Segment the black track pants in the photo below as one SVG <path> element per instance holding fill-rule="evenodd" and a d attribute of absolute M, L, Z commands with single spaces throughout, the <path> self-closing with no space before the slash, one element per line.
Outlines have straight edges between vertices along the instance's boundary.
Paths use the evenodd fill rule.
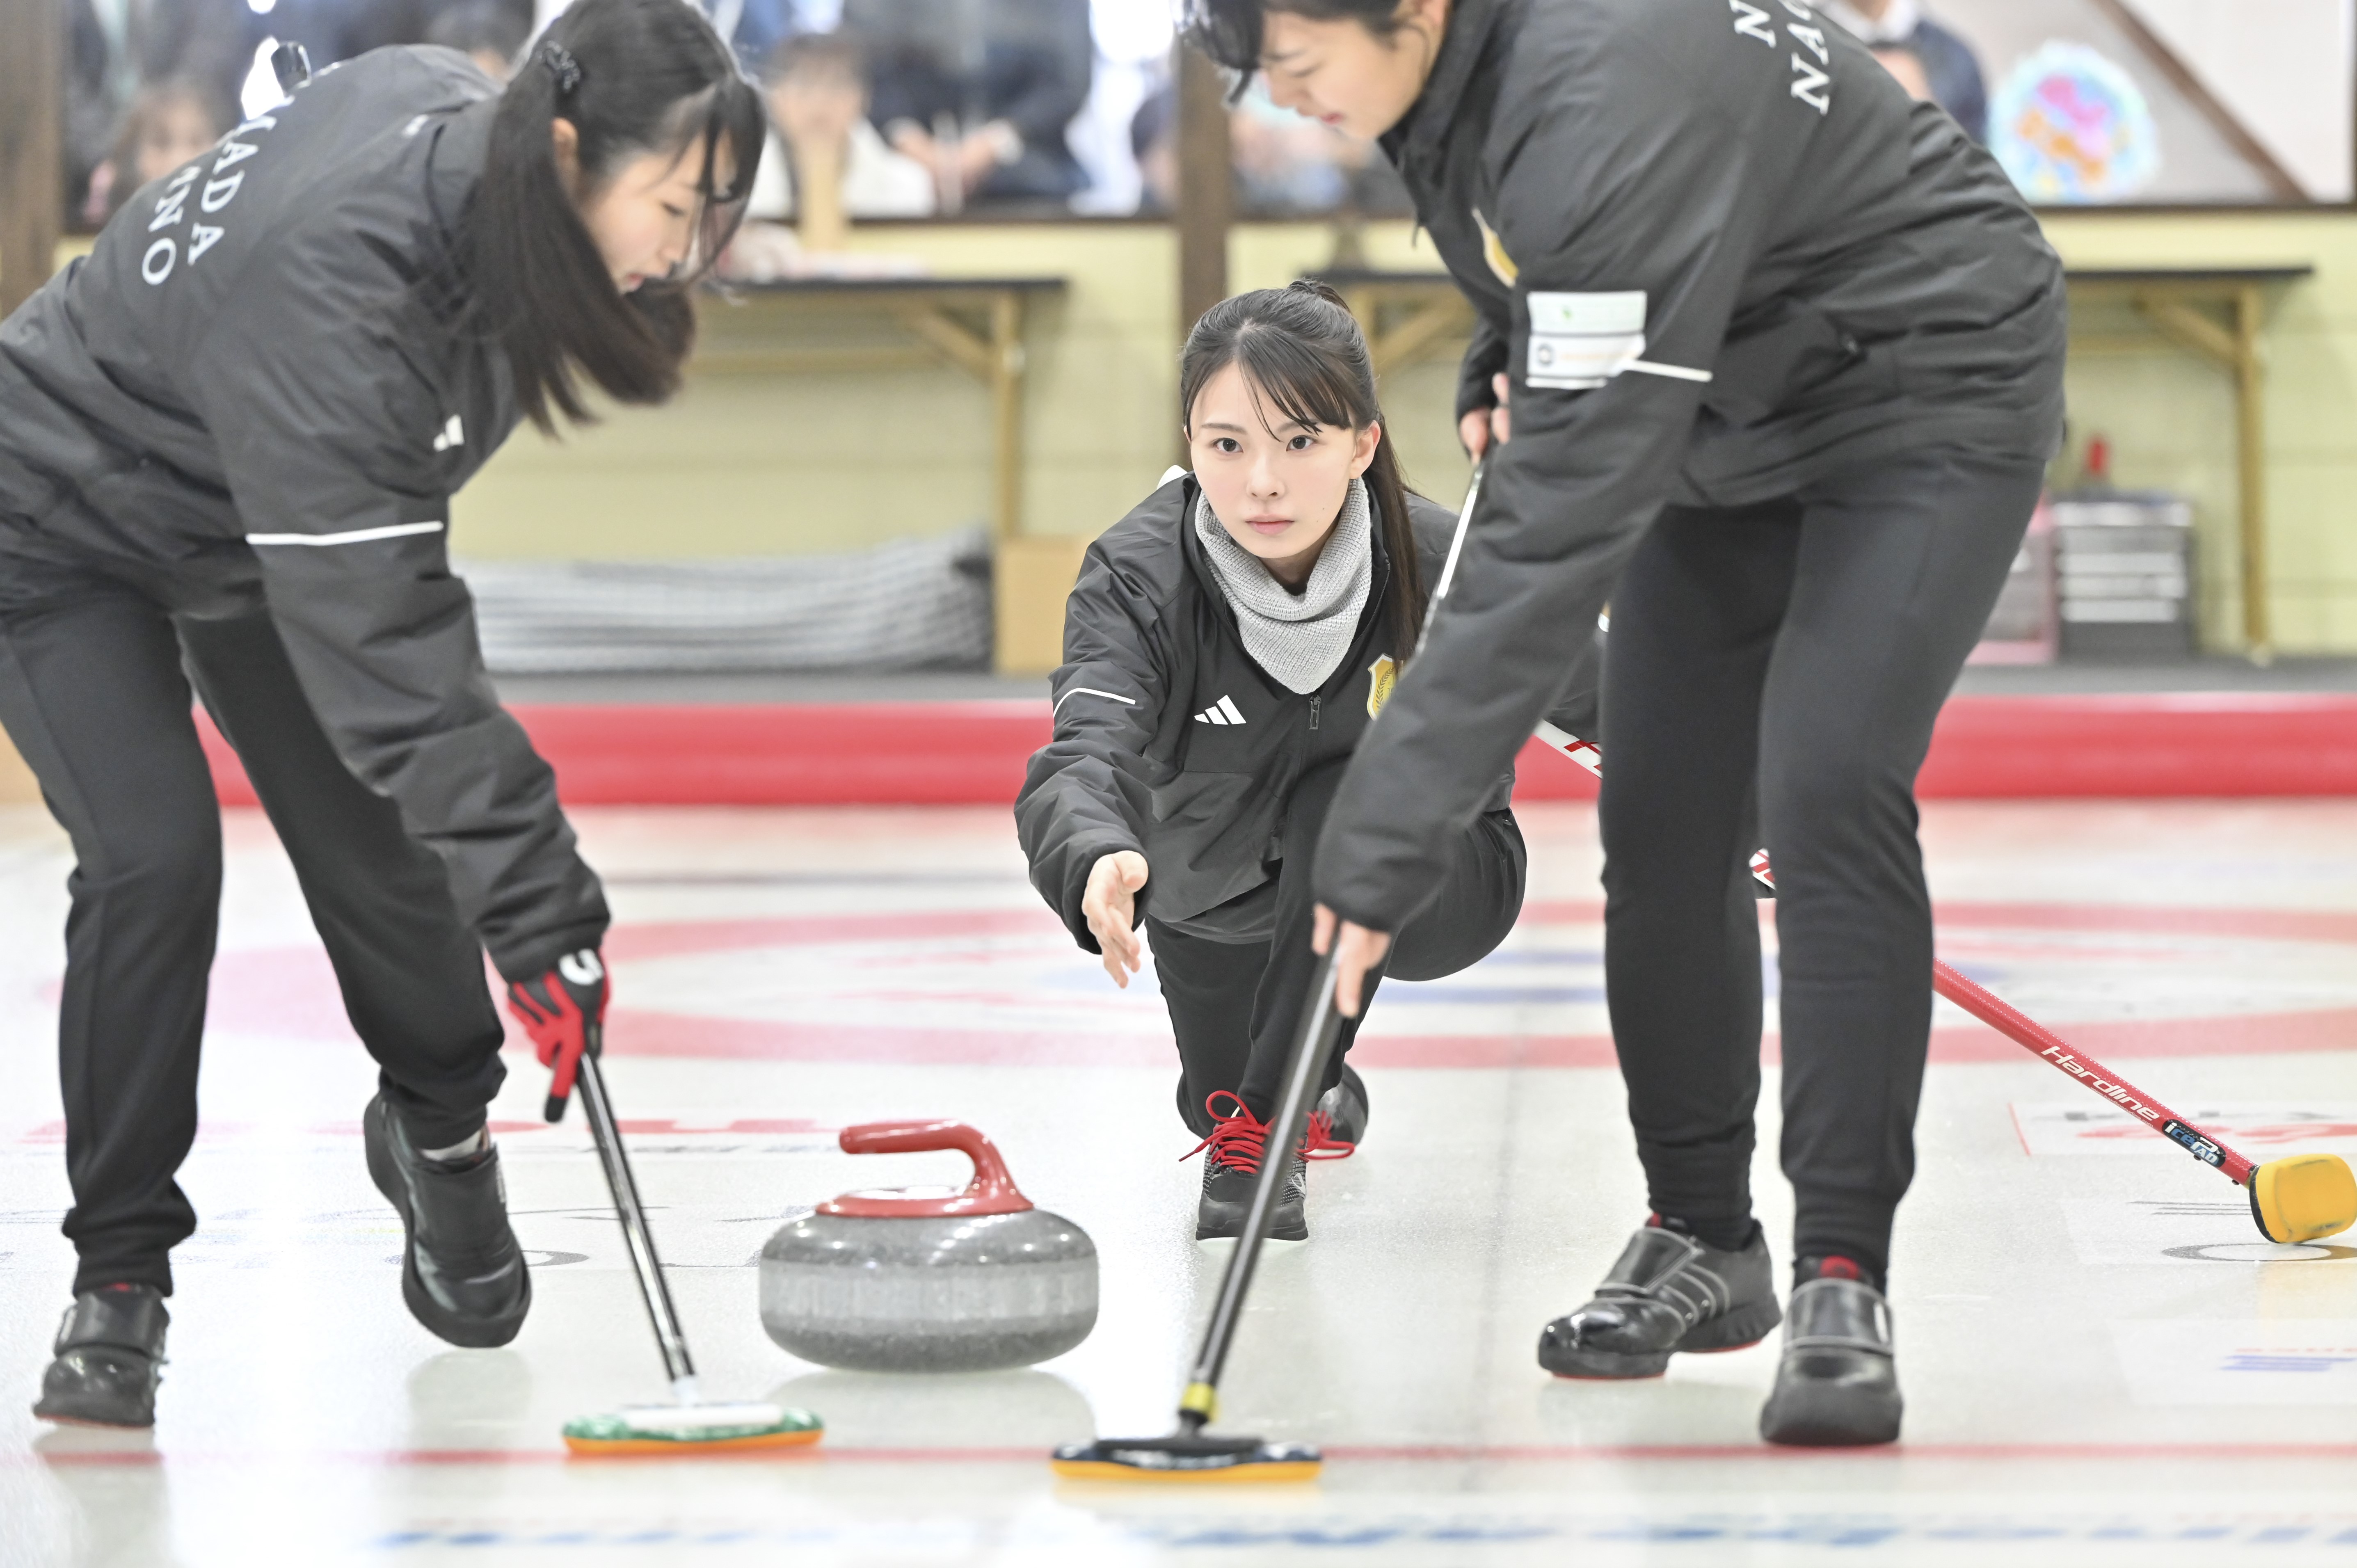
<path fill-rule="evenodd" d="M 1796 1256 L 1844 1255 L 1885 1270 L 1894 1212 L 1913 1175 L 1912 1129 L 1929 1044 L 1932 936 L 1912 789 L 1937 714 L 1987 618 L 2037 502 L 2043 464 L 1935 454 L 1846 475 L 1785 501 L 1731 510 L 1668 509 L 1637 549 L 1615 596 L 1604 678 L 1602 824 L 1609 1012 L 1652 1207 L 1712 1236 L 1748 1230 L 1762 1004 L 1759 912 L 1746 863 L 1763 842 L 1774 860 L 1781 983 L 1784 1171 L 1796 1188 Z"/>
<path fill-rule="evenodd" d="M 195 1230 L 195 1214 L 174 1178 L 197 1131 L 197 1069 L 219 903 L 221 859 L 219 809 L 194 726 L 183 657 L 242 760 L 294 864 L 359 1036 L 382 1066 L 383 1088 L 422 1144 L 455 1144 L 476 1129 L 501 1079 L 500 1033 L 476 938 L 459 922 L 439 859 L 406 834 L 394 806 L 346 771 L 305 701 L 274 626 L 266 618 L 177 623 L 149 597 L 104 577 L 0 563 L 0 716 L 75 847 L 59 1047 L 74 1204 L 63 1227 L 80 1252 L 77 1291 L 124 1282 L 171 1289 L 168 1250 Z"/>
<path fill-rule="evenodd" d="M 1180 1113 L 1199 1137 L 1214 1124 L 1203 1102 L 1217 1090 L 1235 1091 L 1264 1122 L 1275 1112 L 1287 1053 L 1295 1041 L 1318 961 L 1311 949 L 1314 906 L 1309 873 L 1317 842 L 1348 758 L 1314 769 L 1303 777 L 1286 808 L 1272 940 L 1229 943 L 1178 931 L 1147 918 L 1157 978 L 1169 1011 L 1182 1064 Z M 1382 973 L 1420 982 L 1460 972 L 1493 950 L 1511 930 L 1521 910 L 1526 866 L 1526 852 L 1511 811 L 1484 813 L 1458 836 L 1451 861 L 1433 897 L 1400 932 L 1381 972 L 1368 977 L 1360 1019 L 1347 1020 L 1320 1090 L 1333 1086 Z"/>

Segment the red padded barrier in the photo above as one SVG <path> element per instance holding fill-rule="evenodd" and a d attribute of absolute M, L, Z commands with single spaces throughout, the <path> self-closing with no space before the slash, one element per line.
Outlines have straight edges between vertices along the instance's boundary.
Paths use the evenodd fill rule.
<path fill-rule="evenodd" d="M 2357 793 L 2357 694 L 2222 693 L 2123 695 L 1953 697 L 1943 712 L 1918 788 L 1924 798 L 2337 796 Z"/>
<path fill-rule="evenodd" d="M 557 771 L 563 796 L 569 804 L 1012 804 L 1028 757 L 1049 736 L 1044 701 L 963 701 L 926 703 L 729 704 L 520 704 L 512 710 Z M 2332 796 L 2357 794 L 2357 694 L 2202 693 L 2087 696 L 1956 696 L 1943 712 L 1919 786 L 1923 798 Z M 1594 799 L 1596 779 L 1534 741 L 1521 756 L 1518 800 Z M 200 713 L 199 725 L 224 804 L 252 804 L 254 798 L 233 755 Z"/>

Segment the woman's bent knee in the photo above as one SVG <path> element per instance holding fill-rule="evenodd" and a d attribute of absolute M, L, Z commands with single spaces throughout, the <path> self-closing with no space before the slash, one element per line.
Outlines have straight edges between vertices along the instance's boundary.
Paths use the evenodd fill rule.
<path fill-rule="evenodd" d="M 1480 817 L 1467 831 L 1461 849 L 1439 895 L 1400 931 L 1383 972 L 1390 978 L 1407 981 L 1433 980 L 1463 971 L 1495 950 L 1520 918 L 1528 860 L 1519 828 L 1507 811 Z"/>
<path fill-rule="evenodd" d="M 77 841 L 78 892 L 120 894 L 170 903 L 187 901 L 210 905 L 217 899 L 222 871 L 222 850 L 218 810 L 203 813 L 167 812 L 131 827 L 110 826 L 98 834 L 96 843 Z"/>

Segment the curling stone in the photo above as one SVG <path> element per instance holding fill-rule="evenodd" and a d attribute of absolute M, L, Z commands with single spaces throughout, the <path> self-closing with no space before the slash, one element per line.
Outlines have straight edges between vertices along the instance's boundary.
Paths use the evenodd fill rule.
<path fill-rule="evenodd" d="M 767 1243 L 760 1259 L 760 1314 L 774 1342 L 798 1358 L 829 1367 L 867 1371 L 981 1371 L 1025 1366 L 1060 1355 L 1086 1339 L 1098 1315 L 1097 1258 L 1091 1238 L 1070 1219 L 1035 1208 L 1016 1187 L 996 1146 L 975 1128 L 952 1122 L 870 1123 L 843 1130 L 839 1145 L 849 1154 L 962 1150 L 974 1160 L 974 1176 L 966 1187 L 877 1189 L 851 1192 L 788 1220 Z"/>

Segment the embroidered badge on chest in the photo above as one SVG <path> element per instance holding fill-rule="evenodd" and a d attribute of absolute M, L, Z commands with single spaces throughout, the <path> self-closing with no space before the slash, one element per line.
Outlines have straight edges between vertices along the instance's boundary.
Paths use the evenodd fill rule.
<path fill-rule="evenodd" d="M 1371 718 L 1378 716 L 1396 683 L 1398 665 L 1390 655 L 1383 655 L 1370 668 L 1371 683 L 1367 702 L 1367 711 Z"/>

